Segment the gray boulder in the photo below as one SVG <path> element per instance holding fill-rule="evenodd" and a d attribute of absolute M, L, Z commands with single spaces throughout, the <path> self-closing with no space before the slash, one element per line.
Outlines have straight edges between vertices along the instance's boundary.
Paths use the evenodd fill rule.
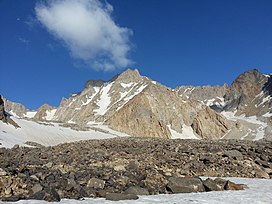
<path fill-rule="evenodd" d="M 208 191 L 217 191 L 224 190 L 219 186 L 221 185 L 217 185 L 217 183 L 213 180 L 209 178 L 205 180 L 203 180 L 203 182 L 204 186 L 207 192 Z"/>
<path fill-rule="evenodd" d="M 108 195 L 107 193 L 105 197 L 107 201 L 108 200 L 115 201 L 124 200 L 137 200 L 139 197 L 138 196 L 134 194 L 130 194 L 116 193 L 108 193 Z"/>
<path fill-rule="evenodd" d="M 141 195 L 149 195 L 149 191 L 147 189 L 137 186 L 132 186 L 128 188 L 128 189 L 124 192 L 128 194 Z"/>
<path fill-rule="evenodd" d="M 167 186 L 172 192 L 173 193 L 183 193 L 200 192 L 204 192 L 205 190 L 204 186 L 201 179 L 198 177 L 190 177 L 192 178 L 186 177 L 182 178 L 178 177 L 171 177 L 168 179 L 169 183 L 168 182 Z"/>

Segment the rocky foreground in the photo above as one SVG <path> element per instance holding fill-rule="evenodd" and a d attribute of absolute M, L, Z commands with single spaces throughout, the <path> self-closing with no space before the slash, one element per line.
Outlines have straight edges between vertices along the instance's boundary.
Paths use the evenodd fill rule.
<path fill-rule="evenodd" d="M 272 141 L 256 141 L 258 142 L 235 140 L 203 141 L 195 140 L 173 140 L 149 138 L 118 138 L 116 139 L 83 141 L 50 147 L 29 148 L 25 147 L 15 147 L 11 149 L 0 148 L 0 200 L 11 201 L 22 199 L 43 199 L 49 201 L 57 201 L 63 198 L 79 199 L 85 197 L 105 197 L 110 200 L 129 199 L 137 199 L 137 195 L 149 195 L 163 193 L 200 192 L 214 190 L 238 190 L 243 189 L 244 185 L 237 185 L 229 181 L 218 179 L 211 179 L 203 180 L 196 176 L 233 177 L 272 178 Z"/>

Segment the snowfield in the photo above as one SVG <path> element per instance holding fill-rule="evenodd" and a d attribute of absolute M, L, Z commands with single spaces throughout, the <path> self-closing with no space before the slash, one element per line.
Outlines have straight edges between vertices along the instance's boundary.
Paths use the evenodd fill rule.
<path fill-rule="evenodd" d="M 68 127 L 63 127 L 59 125 L 61 124 L 51 122 L 49 123 L 43 123 L 41 124 L 23 119 L 19 119 L 15 117 L 11 118 L 22 128 L 16 128 L 12 125 L 0 122 L 0 147 L 5 147 L 10 148 L 17 144 L 21 146 L 26 146 L 24 143 L 27 141 L 35 142 L 47 146 L 56 145 L 61 143 L 77 141 L 81 140 L 98 139 L 104 139 L 111 138 L 119 136 L 127 136 L 123 133 L 121 133 L 112 130 L 106 126 L 99 125 L 99 126 L 92 125 L 91 128 L 93 127 L 101 129 L 103 131 L 99 131 L 96 129 L 91 129 L 87 131 L 77 131 L 72 129 Z"/>
<path fill-rule="evenodd" d="M 220 113 L 228 119 L 234 121 L 247 122 L 249 124 L 257 125 L 258 127 L 254 131 L 256 132 L 254 140 L 259 140 L 264 138 L 265 134 L 265 130 L 268 125 L 266 124 L 268 123 L 263 122 L 259 120 L 258 120 L 256 116 L 245 117 L 244 115 L 236 116 L 235 115 L 236 112 L 226 112 L 224 111 Z M 249 128 L 248 130 L 249 130 L 247 134 L 242 137 L 241 139 L 245 138 L 248 134 L 252 132 L 253 126 L 252 127 L 250 126 L 252 129 Z"/>
<path fill-rule="evenodd" d="M 84 200 L 74 200 L 64 199 L 59 202 L 50 202 L 56 204 L 58 203 L 63 204 L 113 204 L 111 203 L 126 204 L 128 203 L 133 204 L 152 204 L 156 203 L 165 204 L 218 204 L 239 204 L 243 203 L 248 204 L 272 204 L 272 179 L 260 179 L 238 178 L 225 178 L 237 183 L 247 184 L 249 188 L 245 190 L 237 191 L 218 191 L 199 193 L 170 194 L 165 194 L 150 196 L 139 196 L 138 200 L 128 200 L 113 202 L 115 201 L 108 201 L 103 198 L 99 198 L 95 199 L 87 198 Z M 22 200 L 17 202 L 9 202 L 16 204 L 44 204 L 49 203 L 45 201 L 35 200 Z"/>

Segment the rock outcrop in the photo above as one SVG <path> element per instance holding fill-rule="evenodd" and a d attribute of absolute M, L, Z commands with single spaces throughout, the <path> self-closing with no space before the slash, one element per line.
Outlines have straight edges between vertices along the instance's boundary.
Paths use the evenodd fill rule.
<path fill-rule="evenodd" d="M 1 94 L 0 97 L 0 121 L 1 121 L 5 123 L 13 125 L 15 128 L 19 128 L 20 127 L 17 123 L 13 121 L 5 111 L 5 107 L 4 100 L 3 101 Z"/>
<path fill-rule="evenodd" d="M 192 127 L 198 135 L 201 135 L 203 139 L 219 139 L 226 134 L 233 128 L 235 127 L 235 123 L 227 120 L 219 114 L 218 114 L 210 109 L 211 108 L 205 107 L 207 108 L 202 109 L 193 120 Z"/>
<path fill-rule="evenodd" d="M 7 98 L 2 97 L 2 99 L 3 99 L 6 112 L 8 112 L 12 115 L 17 116 L 22 118 L 25 117 L 26 114 L 29 110 L 23 105 L 19 103 L 13 102 L 9 100 L 5 99 Z"/>
<path fill-rule="evenodd" d="M 55 114 L 56 108 L 51 106 L 47 104 L 42 105 L 39 109 L 38 109 L 36 114 L 35 114 L 33 119 L 36 120 L 41 121 L 48 120 L 52 121 L 54 114 Z"/>
<path fill-rule="evenodd" d="M 4 102 L 2 98 L 0 94 L 0 120 L 4 121 L 2 122 L 7 122 L 7 117 L 5 112 L 4 103 Z"/>

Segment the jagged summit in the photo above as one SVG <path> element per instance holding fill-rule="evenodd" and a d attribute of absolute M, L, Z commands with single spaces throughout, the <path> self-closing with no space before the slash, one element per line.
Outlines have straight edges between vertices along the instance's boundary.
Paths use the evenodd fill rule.
<path fill-rule="evenodd" d="M 226 106 L 225 109 L 228 110 L 237 110 L 239 114 L 240 113 L 244 113 L 249 114 L 252 110 L 257 108 L 258 103 L 261 103 L 262 100 L 259 102 L 256 101 L 258 96 L 260 96 L 259 94 L 263 95 L 262 91 L 268 81 L 268 79 L 264 74 L 260 73 L 257 69 L 253 69 L 245 72 L 239 75 L 234 81 L 226 92 L 225 97 Z"/>
<path fill-rule="evenodd" d="M 133 69 L 128 69 L 123 72 L 114 76 L 113 78 L 108 81 L 102 80 L 89 80 L 85 83 L 84 88 L 84 89 L 94 87 L 101 87 L 106 83 L 110 83 L 115 81 L 118 82 L 128 83 L 132 82 L 136 82 L 142 79 L 142 77 L 137 69 L 131 70 Z"/>
<path fill-rule="evenodd" d="M 252 83 L 257 84 L 259 83 L 266 78 L 266 76 L 260 72 L 260 71 L 256 69 L 252 69 L 252 70 L 245 71 L 245 72 L 241 74 L 235 79 L 231 85 L 232 86 L 241 85 L 245 83 L 252 82 L 250 83 L 254 84 Z"/>
<path fill-rule="evenodd" d="M 127 69 L 127 70 L 118 75 L 111 80 L 112 81 L 117 81 L 117 82 L 119 81 L 124 83 L 135 82 L 136 82 L 142 79 L 142 77 L 137 69 L 131 70 L 132 69 Z"/>

